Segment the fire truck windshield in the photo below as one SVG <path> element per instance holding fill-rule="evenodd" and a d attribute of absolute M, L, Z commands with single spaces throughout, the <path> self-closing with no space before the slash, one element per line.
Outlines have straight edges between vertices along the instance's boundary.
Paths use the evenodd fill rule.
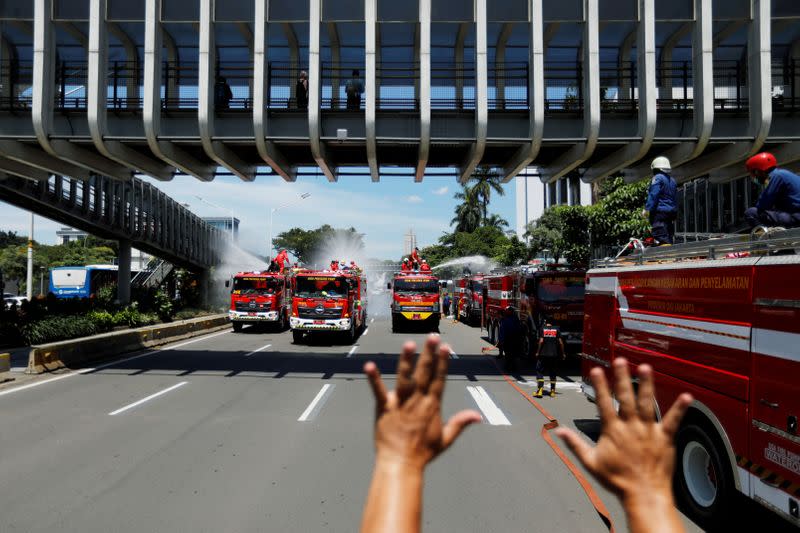
<path fill-rule="evenodd" d="M 272 278 L 248 277 L 241 277 L 239 278 L 234 278 L 233 287 L 234 294 L 248 295 L 263 294 L 273 294 L 281 289 L 281 283 L 278 279 Z"/>
<path fill-rule="evenodd" d="M 395 293 L 410 294 L 428 294 L 430 293 L 437 294 L 439 290 L 439 286 L 437 280 L 420 280 L 398 279 L 394 283 L 394 289 Z"/>
<path fill-rule="evenodd" d="M 301 276 L 296 278 L 296 288 L 295 295 L 304 298 L 341 298 L 346 296 L 350 285 L 347 278 L 343 277 L 331 277 Z"/>
<path fill-rule="evenodd" d="M 542 277 L 537 280 L 536 288 L 536 296 L 540 301 L 547 302 L 580 301 L 584 300 L 585 283 L 583 277 Z"/>

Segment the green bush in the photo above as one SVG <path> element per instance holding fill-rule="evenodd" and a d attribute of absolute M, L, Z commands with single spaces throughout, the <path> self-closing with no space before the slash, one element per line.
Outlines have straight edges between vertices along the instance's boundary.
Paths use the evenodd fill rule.
<path fill-rule="evenodd" d="M 30 323 L 23 326 L 21 331 L 24 342 L 31 345 L 36 344 L 41 344 L 63 340 L 94 335 L 98 333 L 98 329 L 91 319 L 85 316 L 73 316 L 69 317 L 57 317 L 49 318 Z"/>
<path fill-rule="evenodd" d="M 155 293 L 153 302 L 155 310 L 158 316 L 162 321 L 167 322 L 171 321 L 174 310 L 173 304 L 168 295 L 160 290 Z"/>
<path fill-rule="evenodd" d="M 113 315 L 107 311 L 93 311 L 87 314 L 87 318 L 93 322 L 99 331 L 104 332 L 112 330 L 115 324 L 114 315 Z"/>
<path fill-rule="evenodd" d="M 107 285 L 97 290 L 94 299 L 94 303 L 97 308 L 110 311 L 114 310 L 115 305 L 116 293 L 117 290 L 116 285 Z"/>
<path fill-rule="evenodd" d="M 204 315 L 209 313 L 207 311 L 195 308 L 187 308 L 182 310 L 175 313 L 174 318 L 176 320 L 184 320 L 193 318 Z"/>

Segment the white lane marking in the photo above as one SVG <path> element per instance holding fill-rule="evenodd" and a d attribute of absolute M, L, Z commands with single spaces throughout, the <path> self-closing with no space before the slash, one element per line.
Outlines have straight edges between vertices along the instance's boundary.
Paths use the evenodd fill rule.
<path fill-rule="evenodd" d="M 301 422 L 308 421 L 317 406 L 325 396 L 328 391 L 334 386 L 330 384 L 325 384 L 320 390 L 305 410 L 300 416 L 297 420 Z"/>
<path fill-rule="evenodd" d="M 165 394 L 182 386 L 187 384 L 187 381 L 183 381 L 165 389 L 132 403 L 125 406 L 109 413 L 108 412 L 109 416 L 114 416 L 138 406 L 146 402 L 156 398 Z"/>
<path fill-rule="evenodd" d="M 348 358 L 352 356 L 356 351 L 357 350 L 359 345 L 354 345 L 350 350 L 347 355 Z"/>
<path fill-rule="evenodd" d="M 362 335 L 362 336 L 366 336 L 368 334 L 369 328 L 368 326 L 364 331 Z"/>
<path fill-rule="evenodd" d="M 451 358 L 454 359 L 459 359 L 459 357 L 455 352 L 451 350 L 450 355 Z"/>
<path fill-rule="evenodd" d="M 511 425 L 511 423 L 505 415 L 489 396 L 482 386 L 466 386 L 468 391 L 490 425 Z"/>
<path fill-rule="evenodd" d="M 126 358 L 117 360 L 95 367 L 85 368 L 60 375 L 59 376 L 6 390 L 0 392 L 0 396 L 2 396 L 16 392 L 25 390 L 78 375 L 86 374 L 131 361 L 136 360 L 151 355 L 168 351 L 196 342 L 224 334 L 230 333 L 230 331 L 223 331 L 223 332 L 202 336 L 199 338 L 166 348 L 159 350 L 154 350 Z"/>
<path fill-rule="evenodd" d="M 264 350 L 271 347 L 271 344 L 268 344 L 264 346 L 250 352 L 244 355 L 244 357 L 248 357 L 254 354 Z"/>
<path fill-rule="evenodd" d="M 375 319 L 373 318 L 371 318 L 370 321 L 370 323 L 373 323 Z"/>

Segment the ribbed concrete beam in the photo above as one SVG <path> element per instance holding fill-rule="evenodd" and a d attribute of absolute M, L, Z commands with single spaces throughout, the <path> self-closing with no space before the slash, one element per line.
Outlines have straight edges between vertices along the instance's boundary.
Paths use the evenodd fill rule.
<path fill-rule="evenodd" d="M 321 98 L 320 32 L 321 18 L 321 0 L 310 0 L 309 9 L 309 107 L 308 111 L 309 131 L 309 143 L 313 158 L 327 179 L 332 182 L 338 181 L 334 170 L 328 162 L 325 148 L 321 140 L 321 112 L 320 108 Z"/>
<path fill-rule="evenodd" d="M 143 115 L 144 133 L 149 147 L 155 156 L 168 165 L 174 166 L 183 172 L 203 181 L 210 181 L 214 178 L 215 165 L 199 160 L 172 142 L 159 139 L 161 123 L 161 87 L 163 83 L 162 54 L 163 40 L 172 40 L 163 29 L 160 18 L 162 0 L 147 0 L 145 10 L 146 21 L 145 26 Z M 173 43 L 167 45 L 168 61 L 174 65 L 178 62 L 177 49 Z M 172 76 L 167 83 L 166 94 L 177 99 L 177 86 Z M 171 47 L 173 48 L 172 57 L 169 57 Z"/>
<path fill-rule="evenodd" d="M 771 51 L 770 0 L 753 0 L 753 18 L 750 22 L 747 51 L 748 63 L 748 91 L 749 117 L 748 134 L 751 140 L 732 143 L 707 155 L 698 158 L 680 167 L 676 175 L 679 181 L 686 181 L 732 164 L 736 164 L 757 152 L 762 147 L 770 129 L 772 117 L 771 87 L 772 83 L 771 68 Z"/>
<path fill-rule="evenodd" d="M 542 17 L 542 0 L 529 0 L 529 11 L 530 15 L 529 28 L 529 77 L 528 81 L 529 109 L 529 132 L 530 142 L 520 147 L 511 159 L 504 165 L 503 174 L 503 181 L 508 182 L 528 166 L 538 155 L 541 145 L 543 134 L 545 97 L 544 64 L 545 45 L 544 40 L 544 31 Z"/>
<path fill-rule="evenodd" d="M 0 157 L 0 172 L 3 172 L 17 176 L 37 181 L 46 181 L 49 179 L 50 173 L 41 170 L 8 158 Z"/>
<path fill-rule="evenodd" d="M 488 80 L 487 23 L 486 0 L 474 0 L 475 12 L 476 41 L 475 58 L 475 141 L 471 146 L 465 161 L 459 172 L 459 183 L 466 183 L 470 178 L 483 157 L 488 133 Z"/>
<path fill-rule="evenodd" d="M 365 136 L 367 160 L 370 171 L 371 180 L 376 183 L 380 179 L 377 155 L 376 122 L 377 89 L 376 58 L 377 43 L 376 39 L 377 21 L 377 0 L 365 0 L 365 61 L 366 65 L 365 80 Z M 338 78 L 335 86 L 338 94 Z M 337 36 L 337 50 L 338 48 L 338 34 Z"/>
<path fill-rule="evenodd" d="M 90 176 L 90 171 L 85 168 L 70 163 L 48 153 L 39 147 L 29 144 L 14 140 L 4 139 L 0 141 L 0 155 L 23 164 L 25 164 L 50 174 L 54 174 L 68 176 L 77 179 L 88 180 Z"/>
<path fill-rule="evenodd" d="M 583 128 L 583 137 L 587 140 L 575 144 L 548 166 L 541 169 L 541 180 L 547 183 L 556 181 L 574 169 L 578 167 L 591 156 L 596 147 L 600 129 L 600 108 L 599 51 L 598 0 L 584 0 L 584 11 L 585 15 L 582 44 L 582 75 L 583 83 L 582 92 L 584 105 L 583 114 L 584 121 Z"/>
<path fill-rule="evenodd" d="M 713 37 L 712 0 L 696 0 L 692 38 L 693 100 L 693 135 L 697 140 L 681 142 L 661 154 L 669 159 L 674 167 L 692 160 L 701 155 L 707 146 L 713 129 L 714 113 L 713 60 Z M 625 179 L 629 182 L 637 181 L 651 175 L 650 162 L 646 161 L 631 169 L 625 169 Z"/>
<path fill-rule="evenodd" d="M 34 0 L 33 81 L 32 104 L 31 114 L 34 131 L 38 142 L 46 153 L 99 174 L 126 181 L 131 179 L 132 171 L 94 152 L 62 139 L 51 139 L 54 105 L 55 43 L 53 37 L 52 0 Z"/>
<path fill-rule="evenodd" d="M 415 182 L 422 182 L 430 153 L 431 137 L 431 0 L 419 0 L 419 73 L 420 141 L 418 153 L 418 160 L 415 175 Z"/>
<path fill-rule="evenodd" d="M 261 158 L 279 175 L 287 181 L 296 181 L 295 171 L 278 148 L 273 142 L 266 139 L 269 129 L 269 114 L 267 110 L 269 98 L 267 92 L 267 82 L 269 30 L 268 20 L 269 0 L 256 2 L 255 7 L 254 62 L 253 101 L 253 113 L 254 135 L 256 147 Z"/>
<path fill-rule="evenodd" d="M 499 32 L 495 47 L 495 83 L 496 99 L 498 108 L 505 108 L 505 60 L 507 43 L 513 31 L 513 23 L 504 23 L 501 27 L 501 31 Z"/>
<path fill-rule="evenodd" d="M 105 0 L 90 0 L 87 105 L 87 116 L 90 134 L 95 147 L 102 155 L 126 167 L 135 168 L 140 172 L 160 180 L 172 180 L 173 168 L 143 154 L 117 141 L 106 141 L 108 81 L 107 77 L 108 67 L 107 16 Z M 127 53 L 135 55 L 128 57 L 128 61 L 138 63 L 138 55 L 135 46 L 129 38 L 122 38 Z M 134 91 L 138 95 L 138 83 Z"/>
<path fill-rule="evenodd" d="M 793 164 L 800 161 L 800 142 L 796 141 L 782 144 L 769 150 L 777 159 L 779 166 L 785 166 Z M 744 164 L 740 163 L 723 168 L 711 171 L 709 176 L 712 183 L 724 183 L 747 176 L 748 174 Z"/>
<path fill-rule="evenodd" d="M 198 122 L 201 144 L 207 156 L 218 164 L 245 181 L 253 181 L 255 177 L 255 166 L 243 161 L 237 154 L 221 141 L 215 140 L 215 119 L 216 109 L 214 95 L 214 86 L 217 78 L 215 66 L 216 62 L 216 50 L 213 17 L 215 0 L 200 0 L 198 87 Z"/>
<path fill-rule="evenodd" d="M 638 96 L 638 135 L 642 141 L 630 143 L 597 163 L 587 170 L 582 179 L 589 183 L 606 177 L 632 164 L 636 163 L 647 154 L 655 137 L 657 112 L 656 107 L 656 79 L 655 62 L 656 58 L 655 41 L 655 17 L 654 0 L 639 0 L 639 10 L 640 18 L 637 31 L 637 74 Z"/>

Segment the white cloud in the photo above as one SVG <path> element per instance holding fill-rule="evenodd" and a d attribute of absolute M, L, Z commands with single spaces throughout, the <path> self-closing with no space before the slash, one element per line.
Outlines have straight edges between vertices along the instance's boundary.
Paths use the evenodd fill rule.
<path fill-rule="evenodd" d="M 432 190 L 432 194 L 442 196 L 448 193 L 449 191 L 449 187 L 445 186 Z"/>
<path fill-rule="evenodd" d="M 418 204 L 423 202 L 423 200 L 420 196 L 416 195 L 411 195 L 407 197 L 407 201 L 410 203 Z"/>

